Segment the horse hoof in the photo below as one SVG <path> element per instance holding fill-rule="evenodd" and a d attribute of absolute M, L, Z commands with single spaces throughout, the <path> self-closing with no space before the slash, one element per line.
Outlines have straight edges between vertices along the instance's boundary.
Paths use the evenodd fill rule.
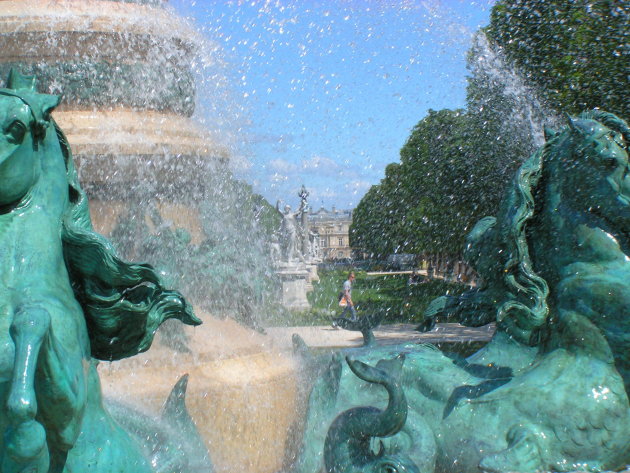
<path fill-rule="evenodd" d="M 515 472 L 549 471 L 543 464 L 538 439 L 529 429 L 524 428 L 519 425 L 510 429 L 507 436 L 508 444 L 508 448 L 501 452 L 483 458 L 479 466 L 480 470 L 490 473 Z"/>
<path fill-rule="evenodd" d="M 46 434 L 43 426 L 34 420 L 30 420 L 20 424 L 14 428 L 10 427 L 5 434 L 5 454 L 2 463 L 1 471 L 4 473 L 17 473 L 26 471 L 36 473 L 47 473 L 49 465 L 49 459 L 46 441 Z"/>

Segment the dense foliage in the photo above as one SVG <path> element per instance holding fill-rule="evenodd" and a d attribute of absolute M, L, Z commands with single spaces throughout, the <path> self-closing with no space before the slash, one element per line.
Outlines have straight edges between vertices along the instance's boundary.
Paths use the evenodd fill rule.
<path fill-rule="evenodd" d="M 404 237 L 401 232 L 402 217 L 404 213 L 400 194 L 402 189 L 398 182 L 399 164 L 390 164 L 386 169 L 385 177 L 379 185 L 372 186 L 353 212 L 353 222 L 350 228 L 350 243 L 353 248 L 360 248 L 369 253 L 372 258 L 381 258 L 395 251 L 404 241 Z"/>
<path fill-rule="evenodd" d="M 429 111 L 428 115 L 416 125 L 400 153 L 400 164 L 392 164 L 387 167 L 385 177 L 380 184 L 371 188 L 355 210 L 351 231 L 352 245 L 364 249 L 379 259 L 391 253 L 419 253 L 457 255 L 463 244 L 463 237 L 475 221 L 493 211 L 498 200 L 498 194 L 491 189 L 487 189 L 487 181 L 496 174 L 493 161 L 476 152 L 476 144 L 470 131 L 473 127 L 470 116 L 462 110 Z"/>
<path fill-rule="evenodd" d="M 575 0 L 501 0 L 493 7 L 490 26 L 477 34 L 468 58 L 469 72 L 466 110 L 432 110 L 415 126 L 400 153 L 400 162 L 388 165 L 383 180 L 368 191 L 355 210 L 351 230 L 351 245 L 379 259 L 393 253 L 411 253 L 445 257 L 450 260 L 459 259 L 465 234 L 479 218 L 496 213 L 504 188 L 517 168 L 542 142 L 542 125 L 563 111 L 575 114 L 585 109 L 600 107 L 623 116 L 629 116 L 630 99 L 627 85 L 630 4 L 627 0 L 594 2 Z"/>
<path fill-rule="evenodd" d="M 502 0 L 495 5 L 491 14 L 491 22 L 487 32 L 492 41 L 503 49 L 506 56 L 549 101 L 554 108 L 574 114 L 597 107 L 624 117 L 630 116 L 630 91 L 628 87 L 628 71 L 630 55 L 630 2 L 626 0 L 604 0 L 595 2 L 587 0 Z"/>
<path fill-rule="evenodd" d="M 419 323 L 424 320 L 423 313 L 430 302 L 436 297 L 446 294 L 456 295 L 466 290 L 468 286 L 456 283 L 446 282 L 440 279 L 427 280 L 420 284 L 412 286 L 408 285 L 408 275 L 402 274 L 375 276 L 362 271 L 355 271 L 356 276 L 352 294 L 359 315 L 379 313 L 383 316 L 382 323 Z M 320 281 L 314 284 L 314 290 L 307 295 L 312 308 L 302 312 L 289 311 L 277 312 L 275 320 L 268 321 L 269 325 L 291 326 L 329 325 L 334 317 L 339 316 L 343 309 L 339 307 L 337 297 L 348 274 L 347 270 L 320 271 Z"/>

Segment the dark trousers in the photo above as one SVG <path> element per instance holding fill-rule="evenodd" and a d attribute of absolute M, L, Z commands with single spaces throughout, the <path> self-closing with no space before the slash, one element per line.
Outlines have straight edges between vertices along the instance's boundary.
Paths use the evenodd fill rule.
<path fill-rule="evenodd" d="M 356 321 L 358 316 L 357 312 L 354 306 L 349 304 L 344 308 L 340 316 L 342 318 L 346 316 L 347 312 L 350 312 L 350 320 L 352 321 Z"/>

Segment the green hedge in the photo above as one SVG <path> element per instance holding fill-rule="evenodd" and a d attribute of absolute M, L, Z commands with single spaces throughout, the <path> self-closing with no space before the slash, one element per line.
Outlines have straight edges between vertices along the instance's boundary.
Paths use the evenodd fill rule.
<path fill-rule="evenodd" d="M 429 303 L 436 297 L 447 294 L 458 294 L 468 289 L 468 286 L 439 280 L 429 280 L 413 286 L 408 285 L 408 275 L 395 275 L 371 276 L 364 272 L 355 271 L 356 279 L 353 286 L 352 295 L 359 314 L 368 313 L 383 313 L 383 323 L 420 323 L 423 319 L 423 313 Z M 313 325 L 326 325 L 331 323 L 332 317 L 340 315 L 342 308 L 338 306 L 338 295 L 349 271 L 341 270 L 319 271 L 320 282 L 314 284 L 314 290 L 307 295 L 312 308 L 306 311 L 284 311 L 278 314 L 270 324 L 274 325 L 304 326 Z"/>

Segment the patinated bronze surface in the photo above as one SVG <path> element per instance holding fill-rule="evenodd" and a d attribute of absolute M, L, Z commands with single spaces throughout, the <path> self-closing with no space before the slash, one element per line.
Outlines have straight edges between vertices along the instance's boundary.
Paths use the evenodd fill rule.
<path fill-rule="evenodd" d="M 0 90 L 0 287 L 1 338 L 0 349 L 0 398 L 3 404 L 0 416 L 0 470 L 4 473 L 31 472 L 36 473 L 82 471 L 139 473 L 155 471 L 142 443 L 134 441 L 111 417 L 103 406 L 95 359 L 114 360 L 134 355 L 149 348 L 156 330 L 163 321 L 173 317 L 193 326 L 200 323 L 181 294 L 165 289 L 155 271 L 148 265 L 127 263 L 119 259 L 108 241 L 93 231 L 85 195 L 78 183 L 69 146 L 49 114 L 59 103 L 60 97 L 37 93 L 35 79 L 11 72 L 6 88 Z"/>
<path fill-rule="evenodd" d="M 485 281 L 479 288 L 456 298 L 440 298 L 431 305 L 428 316 L 450 313 L 469 325 L 482 325 L 496 320 L 498 330 L 489 345 L 467 359 L 451 358 L 431 346 L 370 347 L 353 350 L 352 357 L 370 364 L 405 353 L 401 379 L 409 410 L 404 428 L 385 442 L 384 455 L 409 457 L 422 472 L 475 472 L 598 471 L 619 469 L 630 463 L 630 284 L 630 169 L 627 150 L 630 130 L 625 122 L 614 115 L 595 110 L 572 120 L 559 133 L 547 132 L 547 143 L 522 165 L 507 192 L 498 216 L 485 218 L 470 232 L 466 257 Z M 322 450 L 329 426 L 340 413 L 354 406 L 378 406 L 387 401 L 382 391 L 355 376 L 336 355 L 312 390 L 302 454 L 296 469 L 304 473 L 316 473 L 323 465 Z M 326 459 L 327 471 L 345 471 L 334 462 Z M 338 457 L 352 471 L 348 458 Z"/>
<path fill-rule="evenodd" d="M 382 449 L 374 453 L 370 441 L 375 438 L 387 438 L 399 432 L 406 422 L 407 414 L 407 402 L 400 381 L 401 370 L 404 356 L 400 356 L 392 360 L 382 360 L 374 367 L 346 357 L 347 363 L 352 372 L 363 381 L 383 386 L 389 395 L 387 407 L 383 410 L 370 406 L 356 407 L 340 414 L 333 422 L 326 437 L 324 451 L 326 470 L 332 473 L 392 473 L 397 472 L 418 473 L 418 468 L 409 457 L 403 454 L 386 455 Z"/>

